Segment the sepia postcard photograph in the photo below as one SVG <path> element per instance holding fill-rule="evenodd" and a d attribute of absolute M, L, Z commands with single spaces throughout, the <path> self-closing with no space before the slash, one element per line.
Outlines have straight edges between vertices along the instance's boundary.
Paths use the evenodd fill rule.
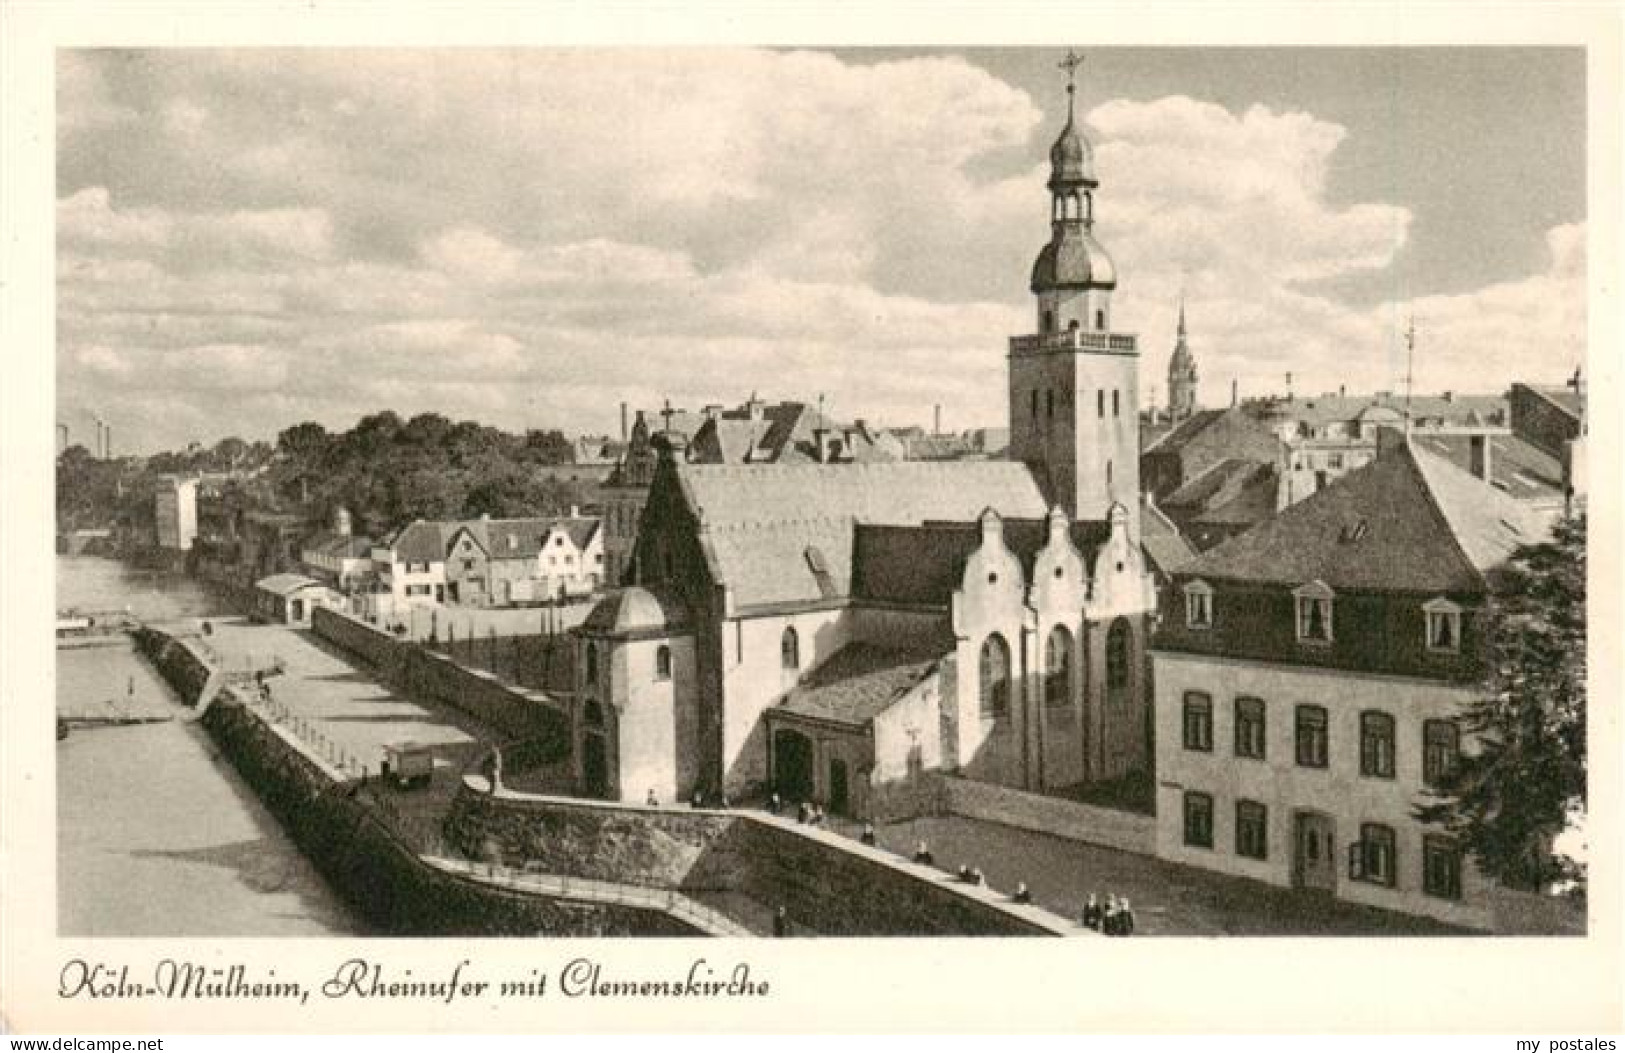
<path fill-rule="evenodd" d="M 955 43 L 571 39 L 499 10 L 479 40 L 209 36 L 177 46 L 148 31 L 39 48 L 38 230 L 43 329 L 7 347 L 31 376 L 26 465 L 51 507 L 7 507 L 49 551 L 6 549 L 7 1025 L 136 1030 L 207 1010 L 217 1031 L 283 1012 L 278 1029 L 397 1029 L 438 1007 L 543 1030 L 681 1002 L 691 1022 L 747 1004 L 757 1027 L 819 1028 L 812 975 L 856 998 L 866 959 L 897 961 L 897 1016 L 850 1011 L 875 1026 L 1019 1027 L 946 1004 L 967 980 L 934 975 L 949 948 L 1015 984 L 1256 964 L 1289 974 L 1299 954 L 1365 975 L 1468 961 L 1510 983 L 1504 962 L 1586 962 L 1562 1018 L 1619 1028 L 1617 668 L 1618 556 L 1618 512 L 1617 399 L 1617 306 L 1619 29 L 1545 34 L 1513 19 L 1485 39 L 1166 42 L 1153 32 L 1102 39 L 1085 11 L 1029 13 L 1017 44 Z M 1159 1019 L 1168 1028 L 1217 1029 L 1211 994 Z M 1075 1005 L 1041 1016 L 1068 1031 L 1094 1026 Z M 1299 1007 L 1342 1004 L 1323 982 Z M 564 999 L 597 1017 L 542 1014 Z"/>

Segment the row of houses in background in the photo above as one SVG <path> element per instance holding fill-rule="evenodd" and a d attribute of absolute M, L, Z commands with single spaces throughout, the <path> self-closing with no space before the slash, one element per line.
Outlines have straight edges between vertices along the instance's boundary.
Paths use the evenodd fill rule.
<path fill-rule="evenodd" d="M 1399 397 L 1389 393 L 1247 400 L 1223 409 L 1197 410 L 1175 423 L 1162 421 L 1142 427 L 1142 476 L 1147 492 L 1197 550 L 1205 550 L 1247 530 L 1375 459 L 1381 431 L 1396 429 L 1408 432 L 1417 447 L 1470 473 L 1535 511 L 1557 515 L 1584 482 L 1582 399 L 1577 387 L 1552 388 L 1516 383 L 1506 395 Z"/>

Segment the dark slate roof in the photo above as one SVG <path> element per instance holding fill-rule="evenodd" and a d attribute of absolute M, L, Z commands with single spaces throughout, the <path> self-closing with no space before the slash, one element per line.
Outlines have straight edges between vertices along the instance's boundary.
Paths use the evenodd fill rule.
<path fill-rule="evenodd" d="M 854 599 L 917 606 L 946 606 L 962 582 L 965 560 L 981 545 L 981 530 L 979 522 L 930 522 L 917 527 L 858 525 L 854 546 L 852 595 Z M 1003 523 L 1004 543 L 1021 560 L 1027 580 L 1031 580 L 1034 562 L 1049 536 L 1046 519 L 1006 519 Z M 1109 524 L 1103 521 L 1079 521 L 1071 524 L 1070 537 L 1091 570 L 1098 550 L 1109 535 Z"/>
<path fill-rule="evenodd" d="M 1230 525 L 1258 523 L 1276 512 L 1278 481 L 1275 465 L 1249 459 L 1229 458 L 1216 463 L 1164 499 L 1162 503 L 1165 508 L 1176 510 L 1193 522 Z"/>
<path fill-rule="evenodd" d="M 1113 261 L 1089 230 L 1080 224 L 1062 224 L 1057 235 L 1042 248 L 1034 263 L 1030 279 L 1030 290 L 1035 293 L 1057 288 L 1115 288 L 1116 273 Z"/>
<path fill-rule="evenodd" d="M 1559 460 L 1520 437 L 1508 434 L 1487 436 L 1491 446 L 1491 481 L 1499 489 L 1522 501 L 1561 501 L 1564 489 L 1562 464 Z M 1445 435 L 1413 433 L 1412 440 L 1419 449 L 1444 459 L 1464 470 L 1471 470 L 1471 436 L 1457 434 Z"/>
<path fill-rule="evenodd" d="M 445 558 L 445 542 L 440 525 L 422 520 L 417 520 L 398 531 L 389 541 L 387 546 L 394 551 L 396 559 L 403 562 L 422 563 L 443 562 Z"/>
<path fill-rule="evenodd" d="M 1146 499 L 1142 502 L 1141 527 L 1141 542 L 1142 548 L 1154 568 L 1164 574 L 1174 574 L 1194 559 L 1196 554 L 1175 525 L 1162 511 Z"/>
<path fill-rule="evenodd" d="M 988 507 L 1006 516 L 1040 518 L 1047 509 L 1029 469 L 1016 462 L 885 462 L 872 464 L 724 466 L 680 464 L 674 467 L 687 504 L 700 521 L 700 535 L 714 579 L 730 587 L 737 607 L 845 598 L 851 585 L 855 524 L 919 525 L 928 521 L 970 522 Z"/>
<path fill-rule="evenodd" d="M 1515 500 L 1444 461 L 1400 441 L 1365 465 L 1263 523 L 1219 545 L 1185 567 L 1180 573 L 1195 577 L 1294 585 L 1319 579 L 1335 590 L 1445 593 L 1482 591 L 1485 573 L 1501 563 L 1520 544 L 1539 540 L 1545 533 L 1545 521 Z"/>
<path fill-rule="evenodd" d="M 867 643 L 852 643 L 843 648 L 805 676 L 777 706 L 782 711 L 860 727 L 866 725 L 934 673 L 950 652 L 904 651 L 887 649 Z"/>
<path fill-rule="evenodd" d="M 1531 390 L 1545 398 L 1577 420 L 1582 416 L 1583 400 L 1580 395 L 1574 388 L 1566 386 L 1557 387 L 1551 386 L 1531 386 Z"/>
<path fill-rule="evenodd" d="M 1211 409 L 1197 411 L 1168 430 L 1161 432 L 1145 447 L 1144 452 L 1173 452 L 1178 450 L 1221 418 L 1227 410 Z"/>

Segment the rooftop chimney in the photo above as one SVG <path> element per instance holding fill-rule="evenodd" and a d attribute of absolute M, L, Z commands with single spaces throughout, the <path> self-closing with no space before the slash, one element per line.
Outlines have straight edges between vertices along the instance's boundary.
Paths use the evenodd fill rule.
<path fill-rule="evenodd" d="M 1338 398 L 1346 398 L 1346 385 L 1340 384 L 1338 391 Z"/>
<path fill-rule="evenodd" d="M 933 431 L 932 432 L 933 436 L 937 436 L 941 434 L 941 422 L 942 408 L 940 403 L 934 405 Z"/>
<path fill-rule="evenodd" d="M 1238 405 L 1238 380 L 1233 377 L 1231 387 L 1231 398 L 1230 403 L 1232 407 Z"/>
<path fill-rule="evenodd" d="M 628 404 L 625 400 L 620 403 L 620 438 L 623 443 L 627 441 L 629 436 L 628 409 Z"/>
<path fill-rule="evenodd" d="M 1469 470 L 1477 478 L 1487 483 L 1492 480 L 1492 448 L 1489 436 L 1482 434 L 1474 434 L 1469 439 Z"/>

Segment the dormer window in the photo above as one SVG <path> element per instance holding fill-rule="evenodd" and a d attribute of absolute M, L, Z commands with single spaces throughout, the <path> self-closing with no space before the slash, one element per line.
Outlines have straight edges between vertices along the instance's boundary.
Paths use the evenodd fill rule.
<path fill-rule="evenodd" d="M 1296 637 L 1299 642 L 1321 644 L 1330 643 L 1333 638 L 1332 630 L 1333 592 L 1322 582 L 1314 581 L 1294 591 L 1296 614 Z"/>
<path fill-rule="evenodd" d="M 1438 653 L 1459 653 L 1461 638 L 1461 622 L 1462 610 L 1457 604 L 1442 598 L 1436 598 L 1423 605 L 1426 623 L 1426 645 L 1428 651 Z"/>
<path fill-rule="evenodd" d="M 1212 627 L 1212 588 L 1203 581 L 1197 580 L 1185 585 L 1186 623 L 1189 629 L 1206 629 Z"/>

